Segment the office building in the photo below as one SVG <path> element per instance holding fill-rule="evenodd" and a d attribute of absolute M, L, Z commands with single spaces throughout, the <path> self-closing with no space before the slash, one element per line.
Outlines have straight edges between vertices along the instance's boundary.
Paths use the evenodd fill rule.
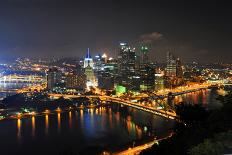
<path fill-rule="evenodd" d="M 61 83 L 62 77 L 62 73 L 56 68 L 51 68 L 47 73 L 47 89 L 50 90 L 57 86 Z"/>
<path fill-rule="evenodd" d="M 84 60 L 84 68 L 85 68 L 89 65 L 92 69 L 94 66 L 93 60 L 90 54 L 90 49 L 88 48 L 86 56 Z"/>
<path fill-rule="evenodd" d="M 133 86 L 132 81 L 132 77 L 135 76 L 135 59 L 136 61 L 135 49 L 130 47 L 125 43 L 120 43 L 120 47 L 118 55 L 118 74 L 117 83 L 124 86 L 128 89 L 131 89 Z"/>

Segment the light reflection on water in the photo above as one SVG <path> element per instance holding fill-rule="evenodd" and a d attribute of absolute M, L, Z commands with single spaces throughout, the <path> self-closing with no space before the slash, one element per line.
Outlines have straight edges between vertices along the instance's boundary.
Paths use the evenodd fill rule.
<path fill-rule="evenodd" d="M 96 146 L 109 148 L 111 150 L 116 150 L 137 140 L 141 140 L 149 138 L 148 134 L 143 130 L 144 126 L 136 121 L 141 118 L 141 122 L 152 125 L 158 129 L 156 130 L 162 130 L 162 134 L 167 134 L 173 126 L 173 123 L 167 122 L 162 118 L 157 117 L 157 121 L 162 122 L 162 123 L 153 122 L 153 115 L 139 111 L 129 110 L 128 108 L 129 114 L 112 107 L 100 107 L 95 109 L 82 109 L 74 111 L 60 112 L 35 116 L 13 120 L 5 120 L 0 123 L 0 137 L 5 140 L 0 143 L 1 148 L 7 153 L 4 154 L 33 154 L 29 151 L 33 151 L 39 154 L 44 154 L 43 150 L 47 150 L 49 154 L 58 154 L 57 151 L 64 150 L 70 147 L 78 151 L 82 150 L 90 146 Z M 13 150 L 9 148 L 16 146 L 18 146 Z M 15 128 L 16 127 L 16 131 L 8 129 Z M 136 116 L 140 117 L 138 119 L 134 117 Z M 163 128 L 163 124 L 167 125 Z M 145 118 L 150 118 L 144 121 Z"/>
<path fill-rule="evenodd" d="M 58 133 L 60 133 L 61 129 L 61 116 L 60 112 L 57 113 L 57 117 L 58 129 Z"/>
<path fill-rule="evenodd" d="M 83 121 L 86 119 L 89 120 L 89 125 L 87 126 L 91 128 L 89 129 L 95 128 L 95 122 L 93 122 L 97 119 L 95 117 L 99 115 L 101 116 L 102 127 L 104 127 L 105 123 L 107 123 L 109 128 L 112 129 L 116 126 L 123 122 L 125 122 L 127 132 L 134 137 L 138 134 L 141 139 L 142 133 L 142 128 L 137 125 L 133 121 L 132 117 L 133 116 L 129 115 L 125 118 L 124 118 L 120 116 L 120 112 L 116 112 L 114 113 L 111 108 L 109 108 L 99 107 L 101 108 L 84 110 L 75 111 L 75 116 L 72 114 L 74 111 L 65 112 L 59 113 L 61 112 L 57 112 L 56 115 L 52 114 L 45 114 L 45 116 L 41 116 L 35 117 L 34 115 L 31 119 L 31 133 L 32 137 L 34 137 L 36 133 L 37 128 L 40 128 L 40 126 L 36 125 L 37 121 L 39 118 L 38 122 L 42 117 L 46 118 L 44 119 L 45 129 L 45 133 L 47 136 L 51 132 L 52 128 L 49 127 L 54 125 L 54 122 L 50 122 L 56 117 L 57 121 L 57 133 L 60 133 L 63 126 L 62 125 L 61 120 L 64 119 L 63 121 L 67 121 L 69 129 L 71 129 L 73 124 L 79 121 L 80 121 L 80 124 L 83 128 L 86 124 L 87 123 Z M 17 122 L 18 136 L 20 139 L 21 129 L 21 122 L 23 119 L 22 120 L 18 119 Z M 73 119 L 75 120 L 73 123 Z"/>
<path fill-rule="evenodd" d="M 19 119 L 17 119 L 17 137 L 20 142 L 21 136 L 21 120 Z"/>
<path fill-rule="evenodd" d="M 20 144 L 19 150 L 14 150 L 17 151 L 30 147 L 41 153 L 40 148 L 46 148 L 52 154 L 56 154 L 57 152 L 54 153 L 54 148 L 65 149 L 67 147 L 76 148 L 76 150 L 81 150 L 90 145 L 105 146 L 113 150 L 117 147 L 123 146 L 136 140 L 141 140 L 149 136 L 162 136 L 169 133 L 175 123 L 160 117 L 136 110 L 132 108 L 123 108 L 120 106 L 115 107 L 101 107 L 94 109 L 82 109 L 74 111 L 56 113 L 54 114 L 47 114 L 24 119 L 18 119 L 15 121 L 10 120 L 2 121 L 0 124 L 0 137 L 6 141 L 0 143 L 0 147 L 8 151 L 10 147 L 16 145 L 15 143 Z M 174 98 L 174 103 L 185 102 L 193 104 L 203 103 L 201 104 L 207 105 L 215 100 L 216 93 L 210 90 L 196 92 L 178 96 Z M 11 130 L 7 130 L 16 127 L 18 131 Z M 161 103 L 167 101 L 162 99 Z M 126 112 L 120 109 L 127 109 Z M 65 141 L 65 145 L 60 145 L 64 143 Z"/>
<path fill-rule="evenodd" d="M 47 135 L 48 134 L 49 126 L 49 118 L 47 113 L 45 116 L 45 134 Z"/>
<path fill-rule="evenodd" d="M 71 131 L 72 127 L 72 113 L 73 112 L 69 111 L 69 128 Z"/>
<path fill-rule="evenodd" d="M 200 91 L 189 93 L 182 95 L 177 96 L 174 98 L 174 102 L 177 104 L 181 102 L 188 104 L 201 104 L 206 107 L 211 108 L 216 108 L 220 106 L 221 106 L 221 102 L 216 99 L 218 95 L 217 90 L 205 89 Z"/>
<path fill-rule="evenodd" d="M 36 136 L 35 135 L 35 116 L 32 116 L 32 137 Z"/>

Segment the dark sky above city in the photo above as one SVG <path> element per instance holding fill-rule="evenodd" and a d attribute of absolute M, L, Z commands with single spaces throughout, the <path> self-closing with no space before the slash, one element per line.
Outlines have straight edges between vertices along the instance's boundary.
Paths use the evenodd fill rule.
<path fill-rule="evenodd" d="M 127 42 L 132 46 L 137 46 L 142 43 L 149 45 L 151 52 L 150 51 L 151 59 L 160 62 L 165 60 L 165 53 L 169 50 L 186 62 L 192 61 L 209 62 L 223 61 L 230 62 L 232 55 L 232 11 L 229 4 L 225 1 L 198 1 L 162 0 L 158 1 L 154 0 L 58 0 L 0 0 L 0 58 L 20 56 L 39 57 L 49 58 L 54 57 L 83 57 L 88 47 L 90 48 L 93 54 L 106 52 L 109 55 L 116 56 L 118 45 L 120 41 Z"/>

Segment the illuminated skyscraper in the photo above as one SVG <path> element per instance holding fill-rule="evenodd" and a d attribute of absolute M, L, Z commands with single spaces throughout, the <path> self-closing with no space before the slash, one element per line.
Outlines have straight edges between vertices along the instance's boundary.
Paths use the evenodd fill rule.
<path fill-rule="evenodd" d="M 73 72 L 75 73 L 69 74 L 67 75 L 66 80 L 66 87 L 68 88 L 80 90 L 84 90 L 86 87 L 86 75 L 82 73 L 77 73 Z"/>
<path fill-rule="evenodd" d="M 150 91 L 154 90 L 155 80 L 155 68 L 149 63 L 148 52 L 149 51 L 147 46 L 142 46 L 140 50 L 140 66 L 139 70 L 140 82 L 140 90 L 145 91 Z"/>
<path fill-rule="evenodd" d="M 182 64 L 180 58 L 177 58 L 176 61 L 176 75 L 178 78 L 182 78 L 183 76 Z"/>
<path fill-rule="evenodd" d="M 143 64 L 148 64 L 149 56 L 148 58 L 148 53 L 149 51 L 147 46 L 142 46 L 140 50 L 140 63 Z"/>
<path fill-rule="evenodd" d="M 93 60 L 90 54 L 90 49 L 88 48 L 86 56 L 84 60 L 84 68 L 85 68 L 89 65 L 92 69 L 94 65 Z"/>
<path fill-rule="evenodd" d="M 130 48 L 126 43 L 120 43 L 120 49 L 118 55 L 118 73 L 119 79 L 118 84 L 122 85 L 128 88 L 129 89 L 133 87 L 132 81 L 132 77 L 135 76 L 135 59 L 136 61 L 135 49 Z"/>
<path fill-rule="evenodd" d="M 167 60 L 166 72 L 166 76 L 168 77 L 176 77 L 176 61 L 173 55 L 169 52 L 167 52 L 167 58 L 166 56 Z"/>
<path fill-rule="evenodd" d="M 87 89 L 89 90 L 90 87 L 96 87 L 97 86 L 97 82 L 94 74 L 93 68 L 88 64 L 86 68 L 85 68 L 86 82 Z"/>

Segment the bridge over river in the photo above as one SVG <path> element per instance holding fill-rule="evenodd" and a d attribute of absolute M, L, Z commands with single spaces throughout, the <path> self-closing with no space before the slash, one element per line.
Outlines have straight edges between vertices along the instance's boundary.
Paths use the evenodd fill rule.
<path fill-rule="evenodd" d="M 67 99 L 78 98 L 82 97 L 93 98 L 99 98 L 103 101 L 109 101 L 121 104 L 127 106 L 131 107 L 147 112 L 164 117 L 170 119 L 178 119 L 178 117 L 174 111 L 167 111 L 162 109 L 158 109 L 154 107 L 147 106 L 137 103 L 132 102 L 128 100 L 126 100 L 119 98 L 110 96 L 102 95 L 103 96 L 95 95 L 76 95 L 58 94 L 48 94 L 50 97 L 57 98 L 63 97 Z"/>

